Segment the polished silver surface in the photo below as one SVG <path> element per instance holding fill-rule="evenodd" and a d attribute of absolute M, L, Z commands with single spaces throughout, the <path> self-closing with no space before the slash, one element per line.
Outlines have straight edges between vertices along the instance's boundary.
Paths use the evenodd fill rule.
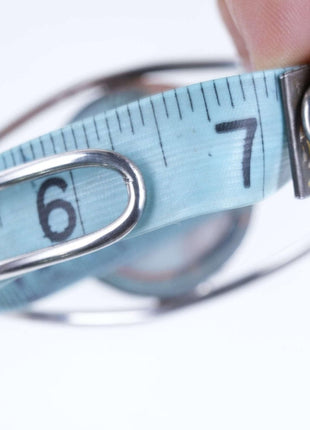
<path fill-rule="evenodd" d="M 310 86 L 305 93 L 303 99 L 302 104 L 302 108 L 301 112 L 302 116 L 302 122 L 304 131 L 308 140 L 310 141 Z"/>
<path fill-rule="evenodd" d="M 310 148 L 308 144 L 309 122 L 309 96 L 310 74 L 310 66 L 307 65 L 298 67 L 288 71 L 281 75 L 280 79 L 282 94 L 283 104 L 286 122 L 287 136 L 291 167 L 295 196 L 299 198 L 305 198 L 310 196 Z"/>
<path fill-rule="evenodd" d="M 75 258 L 98 250 L 114 243 L 129 233 L 137 223 L 142 214 L 146 197 L 146 193 L 143 178 L 137 167 L 129 160 L 120 154 L 110 151 L 88 149 L 62 153 L 58 155 L 44 158 L 31 162 L 0 172 L 0 190 L 18 183 L 40 178 L 50 174 L 79 168 L 92 167 L 102 167 L 117 170 L 123 177 L 128 191 L 128 204 L 123 213 L 113 222 L 100 230 L 66 242 L 1 261 L 0 266 L 0 280 L 8 279 L 38 269 Z"/>

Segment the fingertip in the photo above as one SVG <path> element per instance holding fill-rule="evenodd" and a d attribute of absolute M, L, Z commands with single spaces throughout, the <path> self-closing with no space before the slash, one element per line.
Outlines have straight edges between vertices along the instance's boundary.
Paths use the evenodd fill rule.
<path fill-rule="evenodd" d="M 256 69 L 276 67 L 284 67 L 304 63 L 310 61 L 310 28 L 309 24 L 310 16 L 310 4 L 309 0 L 262 0 L 254 2 L 250 0 L 220 0 L 219 3 L 222 14 L 232 35 L 238 46 L 236 36 L 241 39 L 244 46 L 241 56 L 247 51 L 249 61 Z"/>
<path fill-rule="evenodd" d="M 250 61 L 250 56 L 244 39 L 233 20 L 232 16 L 228 8 L 225 0 L 218 0 L 218 4 L 221 15 L 224 21 L 229 32 L 233 39 L 239 55 L 243 63 L 244 67 L 248 69 L 251 68 Z"/>

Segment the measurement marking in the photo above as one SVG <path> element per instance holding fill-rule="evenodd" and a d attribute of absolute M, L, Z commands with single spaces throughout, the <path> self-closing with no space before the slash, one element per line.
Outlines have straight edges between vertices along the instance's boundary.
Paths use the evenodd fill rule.
<path fill-rule="evenodd" d="M 142 125 L 145 126 L 144 118 L 142 109 L 140 104 L 140 100 L 138 100 L 138 105 L 141 119 Z"/>
<path fill-rule="evenodd" d="M 15 167 L 16 165 L 16 161 L 15 156 L 13 150 L 10 150 L 10 152 L 13 164 L 14 164 Z"/>
<path fill-rule="evenodd" d="M 160 93 L 162 94 L 162 98 L 163 102 L 166 115 L 167 118 L 169 118 L 169 114 L 167 106 L 166 99 L 164 93 Z"/>
<path fill-rule="evenodd" d="M 128 115 L 131 128 L 132 134 L 136 133 L 134 132 L 134 128 L 131 115 L 130 109 L 128 105 L 127 106 L 127 111 Z"/>
<path fill-rule="evenodd" d="M 73 188 L 76 202 L 77 206 L 78 212 L 79 217 L 82 228 L 83 234 L 85 234 L 85 231 L 83 221 L 81 215 L 80 209 L 79 200 L 77 196 L 76 188 L 74 179 L 72 171 L 70 170 L 69 172 Z M 66 151 L 68 150 L 64 134 L 63 130 L 61 128 L 61 134 L 64 145 Z M 72 133 L 73 135 L 73 130 Z"/>
<path fill-rule="evenodd" d="M 215 129 L 217 133 L 229 133 L 243 129 L 246 131 L 243 148 L 242 167 L 243 184 L 244 188 L 250 188 L 251 184 L 251 162 L 253 142 L 255 137 L 258 122 L 256 117 L 251 117 L 240 120 L 236 120 L 225 122 L 215 124 Z"/>
<path fill-rule="evenodd" d="M 228 78 L 226 78 L 227 89 L 228 89 L 230 99 L 231 105 L 234 109 L 235 105 L 234 107 L 234 102 L 232 96 L 231 90 Z"/>
<path fill-rule="evenodd" d="M 118 111 L 117 110 L 116 108 L 115 112 L 119 128 L 119 130 L 122 134 L 122 127 Z"/>
<path fill-rule="evenodd" d="M 45 148 L 41 137 L 39 137 L 39 141 L 42 151 L 44 158 L 46 155 Z"/>
<path fill-rule="evenodd" d="M 19 147 L 19 151 L 23 162 L 25 163 L 27 160 L 22 148 L 23 147 Z"/>
<path fill-rule="evenodd" d="M 7 162 L 5 156 L 5 154 L 2 154 L 1 158 L 2 158 L 5 169 L 7 169 Z"/>
<path fill-rule="evenodd" d="M 69 172 L 71 179 L 73 187 L 75 198 L 77 206 L 78 212 L 79 217 L 82 228 L 83 233 L 85 236 L 85 230 L 83 220 L 82 220 L 80 208 L 79 201 L 76 190 L 75 182 L 74 180 L 72 171 L 70 170 Z"/>
<path fill-rule="evenodd" d="M 77 149 L 78 149 L 77 141 L 76 137 L 75 132 L 72 126 L 70 124 L 70 127 L 73 138 L 76 150 Z"/>
<path fill-rule="evenodd" d="M 84 135 L 86 142 L 87 147 L 90 148 L 88 137 L 86 128 L 84 123 L 82 123 L 82 127 L 83 129 Z"/>
<path fill-rule="evenodd" d="M 218 106 L 221 106 L 221 103 L 220 102 L 218 93 L 215 81 L 213 81 L 213 86 L 216 97 L 217 102 Z"/>
<path fill-rule="evenodd" d="M 61 135 L 65 150 L 65 151 L 69 151 L 68 150 L 64 134 L 63 129 L 59 130 L 61 131 Z"/>
<path fill-rule="evenodd" d="M 110 128 L 107 116 L 105 119 L 106 125 L 108 132 L 110 142 L 112 150 L 114 151 L 114 146 L 111 134 Z"/>
<path fill-rule="evenodd" d="M 190 92 L 189 87 L 186 87 L 187 91 L 187 94 L 189 99 L 190 105 L 192 112 L 194 112 L 194 110 L 192 98 Z"/>
<path fill-rule="evenodd" d="M 49 134 L 51 142 L 52 142 L 53 150 L 56 155 L 56 151 L 54 139 L 52 134 Z"/>
<path fill-rule="evenodd" d="M 204 90 L 202 84 L 203 83 L 200 83 L 200 87 L 203 99 L 206 112 L 209 123 L 211 120 L 209 113 L 209 111 L 205 95 Z"/>
<path fill-rule="evenodd" d="M 240 85 L 243 98 L 244 101 L 246 101 L 246 99 L 243 83 L 241 77 L 241 75 L 237 75 L 239 76 L 239 81 Z"/>
<path fill-rule="evenodd" d="M 275 88 L 276 90 L 276 100 L 280 99 L 279 98 L 278 91 L 278 79 L 276 73 L 274 73 Z"/>
<path fill-rule="evenodd" d="M 159 140 L 159 144 L 161 149 L 162 154 L 165 166 L 167 167 L 167 162 L 163 147 L 161 135 L 160 131 L 156 114 L 154 105 L 152 100 L 150 97 L 150 102 L 152 109 L 152 111 L 156 127 Z"/>
<path fill-rule="evenodd" d="M 99 143 L 100 141 L 99 134 L 97 124 L 96 117 L 93 117 L 93 122 L 96 134 L 96 136 Z"/>
<path fill-rule="evenodd" d="M 33 160 L 37 159 L 36 158 L 33 145 L 31 141 L 30 143 L 30 147 L 32 155 Z"/>
<path fill-rule="evenodd" d="M 263 74 L 265 89 L 267 99 L 269 96 L 267 84 L 267 80 L 266 75 L 264 70 L 263 73 Z"/>
<path fill-rule="evenodd" d="M 257 107 L 259 119 L 260 128 L 261 132 L 262 152 L 263 152 L 263 189 L 262 187 L 263 199 L 265 195 L 265 154 L 264 137 L 262 125 L 261 112 L 259 101 L 257 93 L 256 85 L 254 76 L 252 73 L 252 80 L 255 96 Z"/>
<path fill-rule="evenodd" d="M 20 153 L 24 162 L 25 162 L 29 161 L 25 155 L 23 150 L 22 147 L 19 147 Z M 32 142 L 30 142 L 30 146 L 29 144 L 32 153 L 32 157 L 34 161 L 35 159 L 36 158 L 34 153 L 34 149 L 32 145 Z M 35 185 L 33 181 L 31 181 L 31 185 L 34 190 L 35 190 Z"/>
<path fill-rule="evenodd" d="M 178 110 L 180 120 L 182 120 L 182 113 L 180 107 L 178 96 L 176 91 L 174 88 L 174 93 L 175 97 Z"/>

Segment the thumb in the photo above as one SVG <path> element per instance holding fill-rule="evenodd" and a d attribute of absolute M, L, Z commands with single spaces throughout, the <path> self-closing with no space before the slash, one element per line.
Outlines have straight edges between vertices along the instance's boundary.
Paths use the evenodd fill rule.
<path fill-rule="evenodd" d="M 221 12 L 229 30 L 233 37 L 239 52 L 247 67 L 257 69 L 288 66 L 310 62 L 310 0 L 218 0 Z"/>

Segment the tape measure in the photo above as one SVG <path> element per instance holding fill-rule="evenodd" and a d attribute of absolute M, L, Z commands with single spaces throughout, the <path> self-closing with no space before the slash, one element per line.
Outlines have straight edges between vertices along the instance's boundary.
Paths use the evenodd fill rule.
<path fill-rule="evenodd" d="M 279 78 L 287 69 L 279 69 L 239 75 L 182 87 L 140 99 L 107 112 L 78 121 L 0 154 L 0 167 L 2 171 L 37 160 L 74 151 L 107 150 L 118 153 L 132 161 L 140 171 L 144 180 L 147 198 L 142 217 L 138 224 L 119 244 L 80 258 L 2 281 L 0 291 L 0 309 L 4 310 L 20 306 L 56 291 L 87 275 L 102 273 L 107 267 L 111 271 L 119 265 L 126 252 L 126 241 L 134 243 L 134 239 L 183 221 L 236 208 L 249 207 L 277 191 L 290 177 L 289 158 L 284 115 Z M 112 170 L 91 167 L 86 169 L 70 170 L 14 185 L 1 191 L 0 220 L 0 260 L 61 244 L 91 234 L 116 220 L 126 207 L 127 195 L 122 177 Z M 132 255 L 134 246 L 129 249 Z"/>

